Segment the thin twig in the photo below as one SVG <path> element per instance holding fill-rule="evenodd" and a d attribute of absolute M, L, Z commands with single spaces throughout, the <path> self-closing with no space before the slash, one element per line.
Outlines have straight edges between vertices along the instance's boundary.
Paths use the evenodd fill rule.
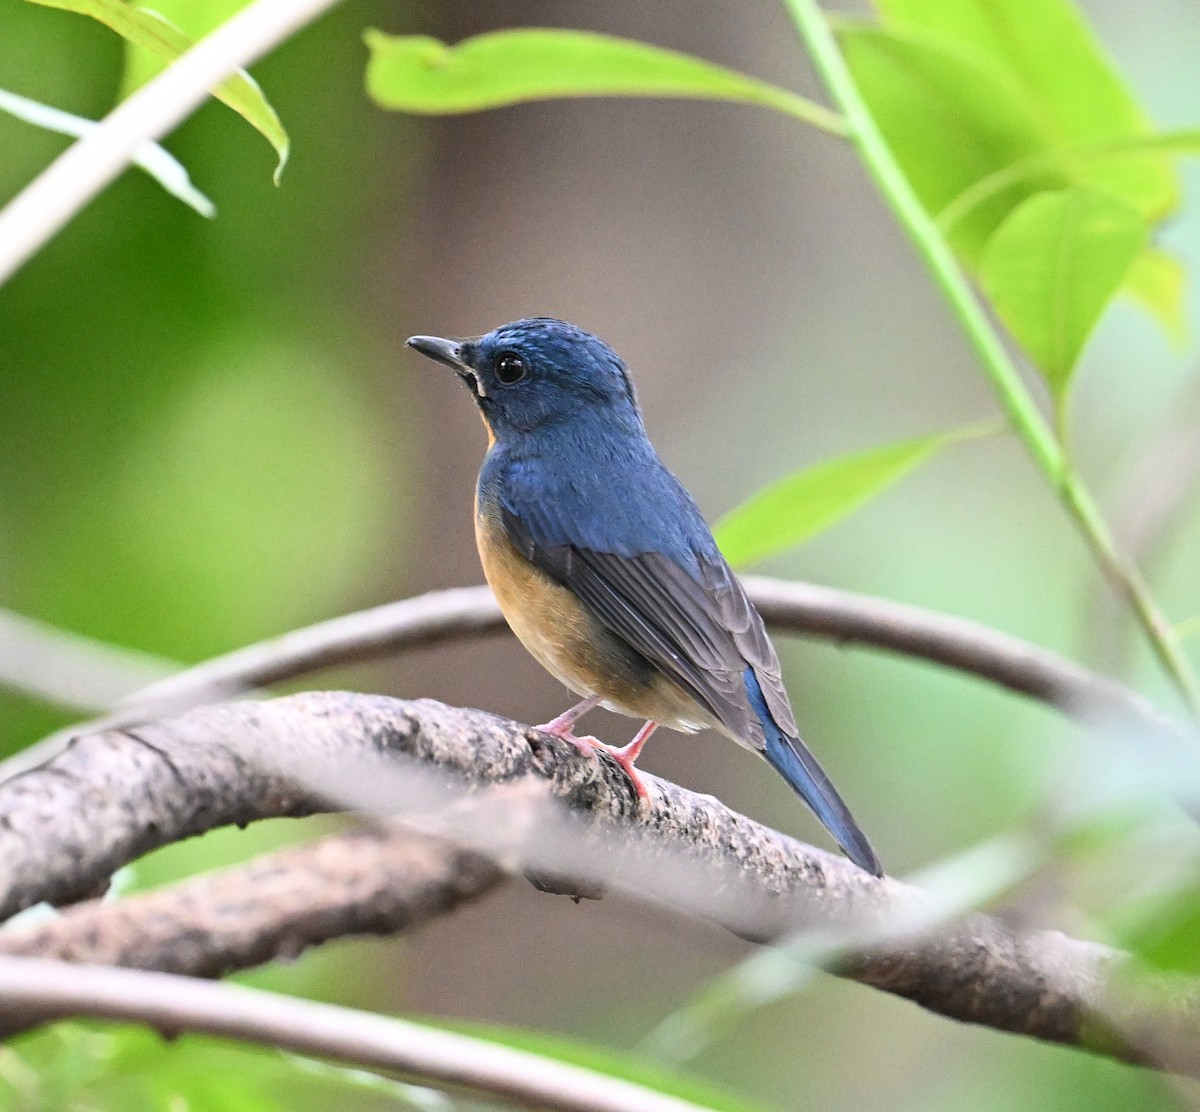
<path fill-rule="evenodd" d="M 234 985 L 214 983 L 170 974 L 70 964 L 29 958 L 0 957 L 0 1017 L 14 1027 L 74 1016 L 144 1023 L 170 1033 L 187 1031 L 257 1043 L 404 1076 L 428 1085 L 467 1091 L 523 1107 L 578 1112 L 697 1112 L 693 1103 L 580 1067 L 493 1043 L 392 1018 Z"/>
<path fill-rule="evenodd" d="M 195 109 L 214 87 L 332 7 L 338 0 L 254 0 L 118 106 L 98 126 L 72 145 L 0 212 L 0 286 L 129 164 L 142 143 L 160 138 Z"/>
<path fill-rule="evenodd" d="M 534 778 L 586 825 L 539 822 L 518 848 L 519 863 L 563 891 L 606 884 L 719 922 L 744 937 L 763 941 L 803 927 L 839 938 L 871 938 L 837 972 L 906 997 L 942 1015 L 1200 1075 L 1200 1005 L 1196 985 L 1119 1000 L 1112 995 L 1113 974 L 1123 968 L 1123 954 L 1053 932 L 1018 930 L 981 914 L 929 929 L 928 898 L 910 885 L 870 877 L 839 857 L 808 847 L 732 812 L 718 802 L 645 774 L 650 799 L 639 803 L 619 767 L 607 760 L 588 758 L 565 742 L 495 716 L 452 708 L 427 700 L 412 702 L 334 692 L 200 708 L 176 719 L 83 739 L 48 765 L 0 786 L 0 905 L 7 911 L 92 888 L 115 868 L 153 847 L 223 823 L 314 811 L 326 795 L 362 795 L 362 805 L 377 813 L 395 790 L 413 782 L 417 765 L 437 772 L 449 793 Z"/>
<path fill-rule="evenodd" d="M 31 695 L 45 702 L 74 711 L 91 713 L 112 706 L 131 693 L 157 682 L 176 671 L 179 666 L 148 654 L 112 645 L 0 608 L 0 686 Z"/>
<path fill-rule="evenodd" d="M 1157 423 L 1138 458 L 1128 467 L 1110 513 L 1117 543 L 1138 566 L 1153 570 L 1176 531 L 1195 496 L 1200 477 L 1200 375 L 1194 372 L 1181 396 L 1174 399 L 1163 419 Z M 1104 667 L 1118 672 L 1125 666 L 1129 645 L 1116 601 L 1108 592 L 1098 591 L 1093 594 L 1089 643 L 1095 646 L 1099 663 Z"/>

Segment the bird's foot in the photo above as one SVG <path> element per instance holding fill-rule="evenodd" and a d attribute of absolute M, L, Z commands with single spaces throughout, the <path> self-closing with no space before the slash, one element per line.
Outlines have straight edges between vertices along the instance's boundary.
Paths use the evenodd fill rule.
<path fill-rule="evenodd" d="M 641 748 L 641 742 L 637 738 L 623 747 L 612 746 L 602 743 L 595 743 L 603 750 L 621 767 L 629 779 L 639 799 L 648 799 L 649 794 L 646 786 L 635 766 L 635 760 Z"/>
<path fill-rule="evenodd" d="M 550 725 L 542 725 L 535 728 L 541 731 L 573 744 L 583 753 L 587 755 L 592 755 L 596 749 L 608 748 L 604 743 L 589 735 L 580 736 L 573 733 L 569 726 L 554 728 Z"/>
<path fill-rule="evenodd" d="M 588 735 L 580 736 L 574 734 L 571 729 L 572 721 L 563 721 L 568 715 L 562 715 L 547 723 L 536 726 L 535 729 L 574 744 L 584 755 L 593 755 L 595 750 L 609 747 L 594 737 Z"/>
<path fill-rule="evenodd" d="M 609 745 L 590 735 L 579 736 L 572 732 L 570 723 L 561 723 L 556 719 L 535 728 L 571 743 L 585 755 L 595 757 L 597 750 L 602 750 L 612 758 L 624 771 L 631 783 L 639 799 L 648 798 L 648 791 L 635 766 L 635 760 L 645 740 L 639 736 L 627 745 L 620 747 Z"/>

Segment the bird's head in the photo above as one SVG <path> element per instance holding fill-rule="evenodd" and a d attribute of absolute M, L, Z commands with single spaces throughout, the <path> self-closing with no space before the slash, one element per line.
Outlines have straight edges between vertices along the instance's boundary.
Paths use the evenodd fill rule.
<path fill-rule="evenodd" d="M 569 323 L 550 318 L 528 318 L 504 325 L 480 337 L 458 340 L 414 335 L 406 344 L 455 371 L 474 396 L 492 435 L 499 440 L 560 424 L 600 418 L 608 425 L 640 431 L 642 426 L 633 388 L 622 360 L 601 339 Z"/>

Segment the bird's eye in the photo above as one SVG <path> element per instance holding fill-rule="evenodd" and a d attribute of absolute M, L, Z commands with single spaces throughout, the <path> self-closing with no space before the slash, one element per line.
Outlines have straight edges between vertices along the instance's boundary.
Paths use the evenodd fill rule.
<path fill-rule="evenodd" d="M 525 378 L 528 372 L 527 365 L 522 357 L 512 352 L 505 352 L 498 357 L 495 364 L 495 376 L 501 384 L 508 385 L 514 384 Z"/>

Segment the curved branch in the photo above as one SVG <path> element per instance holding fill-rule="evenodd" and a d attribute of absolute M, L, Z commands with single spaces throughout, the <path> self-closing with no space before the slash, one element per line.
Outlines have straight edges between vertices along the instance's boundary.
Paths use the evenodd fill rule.
<path fill-rule="evenodd" d="M 747 590 L 769 624 L 776 629 L 880 648 L 955 668 L 1048 703 L 1074 716 L 1126 729 L 1180 737 L 1182 729 L 1134 691 L 1054 653 L 969 620 L 833 588 L 761 577 L 746 577 Z M 484 586 L 434 592 L 329 620 L 216 657 L 128 695 L 114 714 L 55 735 L 0 763 L 0 780 L 42 762 L 80 730 L 116 728 L 179 712 L 335 666 L 376 659 L 421 646 L 503 632 L 506 624 L 490 591 Z"/>
<path fill-rule="evenodd" d="M 1129 689 L 1049 651 L 971 621 L 848 591 L 764 577 L 745 577 L 746 589 L 770 626 L 790 632 L 883 648 L 965 671 L 1073 713 L 1134 719 L 1161 727 L 1167 722 L 1151 703 Z M 130 712 L 154 716 L 221 699 L 337 665 L 365 661 L 423 645 L 505 631 L 505 622 L 489 589 L 483 586 L 435 592 L 327 621 L 217 657 L 128 696 L 123 702 Z"/>
<path fill-rule="evenodd" d="M 528 1108 L 566 1110 L 570 1112 L 698 1112 L 693 1103 L 590 1070 L 474 1038 L 392 1018 L 229 984 L 217 984 L 170 974 L 79 965 L 25 958 L 0 957 L 0 1016 L 12 1026 L 25 1026 L 65 1017 L 86 1017 L 142 1023 L 173 1033 L 187 1031 L 247 1041 L 406 1076 L 427 1084 L 472 1092 Z"/>
<path fill-rule="evenodd" d="M 418 765 L 454 779 L 456 797 L 481 785 L 539 783 L 567 810 L 563 818 L 541 816 L 513 834 L 498 833 L 493 820 L 454 840 L 477 852 L 485 845 L 558 887 L 608 885 L 712 919 L 745 937 L 764 941 L 799 928 L 828 931 L 858 948 L 835 970 L 954 1018 L 1107 1053 L 1134 1062 L 1165 1060 L 1171 1068 L 1200 1075 L 1200 989 L 1119 1000 L 1109 994 L 1123 954 L 1053 932 L 1019 930 L 977 914 L 950 926 L 931 926 L 930 901 L 917 889 L 893 880 L 871 878 L 842 858 L 813 849 L 730 811 L 711 797 L 699 796 L 645 774 L 651 797 L 640 804 L 620 769 L 608 760 L 587 758 L 566 742 L 479 711 L 335 692 L 203 708 L 135 731 L 87 736 L 50 764 L 0 786 L 0 904 L 10 911 L 40 899 L 88 890 L 116 867 L 150 848 L 223 822 L 311 811 L 323 804 L 312 783 L 341 796 L 371 788 L 374 809 L 412 780 Z"/>

